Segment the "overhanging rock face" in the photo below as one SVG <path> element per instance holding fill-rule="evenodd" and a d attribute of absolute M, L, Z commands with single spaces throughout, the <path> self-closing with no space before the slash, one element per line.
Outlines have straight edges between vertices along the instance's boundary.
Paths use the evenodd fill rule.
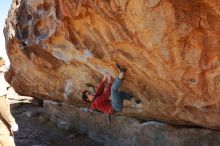
<path fill-rule="evenodd" d="M 117 72 L 115 67 L 115 63 L 119 63 L 126 67 L 128 71 L 121 90 L 125 90 L 142 99 L 142 103 L 138 105 L 134 105 L 130 103 L 125 103 L 124 114 L 141 119 L 154 119 L 176 124 L 197 125 L 220 130 L 220 57 L 220 5 L 218 1 L 208 0 L 113 0 L 106 1 L 98 0 L 14 0 L 6 24 L 5 32 L 7 52 L 11 63 L 11 67 L 7 74 L 7 79 L 17 92 L 23 95 L 33 96 L 39 98 L 58 100 L 71 104 L 81 105 L 82 103 L 80 99 L 82 90 L 98 84 L 101 78 L 101 73 L 108 71 L 116 78 Z"/>

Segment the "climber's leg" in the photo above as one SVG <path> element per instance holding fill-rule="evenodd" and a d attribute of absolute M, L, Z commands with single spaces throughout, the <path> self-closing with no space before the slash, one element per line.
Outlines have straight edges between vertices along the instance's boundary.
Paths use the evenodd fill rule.
<path fill-rule="evenodd" d="M 120 98 L 118 89 L 119 89 L 120 86 L 122 81 L 119 77 L 117 77 L 114 82 L 111 88 L 111 98 L 112 106 L 114 110 L 114 111 L 119 112 L 123 111 L 122 110 L 123 100 L 124 99 Z"/>

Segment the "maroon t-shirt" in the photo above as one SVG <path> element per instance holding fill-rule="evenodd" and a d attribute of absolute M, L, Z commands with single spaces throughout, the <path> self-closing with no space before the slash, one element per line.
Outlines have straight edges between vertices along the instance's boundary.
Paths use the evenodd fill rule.
<path fill-rule="evenodd" d="M 95 95 L 95 98 L 91 104 L 90 108 L 94 110 L 95 109 L 104 113 L 112 114 L 113 112 L 113 108 L 111 104 L 111 102 L 109 98 L 111 94 L 111 89 L 112 83 L 109 83 L 105 91 L 104 90 L 104 83 L 106 82 L 102 81 L 101 81 Z"/>

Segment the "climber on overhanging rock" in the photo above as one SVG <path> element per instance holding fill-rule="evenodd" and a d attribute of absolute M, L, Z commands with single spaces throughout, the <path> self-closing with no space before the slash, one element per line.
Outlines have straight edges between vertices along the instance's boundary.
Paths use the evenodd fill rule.
<path fill-rule="evenodd" d="M 133 96 L 128 94 L 124 92 L 121 92 L 118 90 L 122 82 L 122 79 L 126 71 L 126 69 L 117 64 L 118 65 L 116 65 L 120 72 L 119 71 L 119 75 L 115 80 L 113 84 L 112 84 L 111 80 L 111 76 L 109 73 L 105 74 L 102 80 L 99 85 L 98 89 L 97 89 L 96 93 L 91 92 L 86 90 L 87 91 L 84 91 L 82 95 L 82 99 L 87 102 L 91 102 L 90 111 L 95 110 L 101 111 L 101 112 L 109 114 L 109 115 L 114 113 L 112 112 L 121 112 L 123 107 L 123 100 L 130 100 L 134 99 Z M 108 85 L 105 91 L 104 90 L 104 84 L 106 81 L 107 79 L 108 81 Z M 139 101 L 141 100 L 137 99 L 135 100 L 136 104 L 139 104 L 141 102 Z M 111 95 L 111 101 L 109 98 Z"/>

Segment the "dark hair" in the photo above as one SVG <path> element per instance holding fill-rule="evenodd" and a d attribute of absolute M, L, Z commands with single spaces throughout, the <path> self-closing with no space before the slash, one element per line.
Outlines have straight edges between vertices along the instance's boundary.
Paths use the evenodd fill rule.
<path fill-rule="evenodd" d="M 89 102 L 91 101 L 88 101 L 88 97 L 86 93 L 90 92 L 86 90 L 85 90 L 82 95 L 82 100 L 86 102 Z"/>

